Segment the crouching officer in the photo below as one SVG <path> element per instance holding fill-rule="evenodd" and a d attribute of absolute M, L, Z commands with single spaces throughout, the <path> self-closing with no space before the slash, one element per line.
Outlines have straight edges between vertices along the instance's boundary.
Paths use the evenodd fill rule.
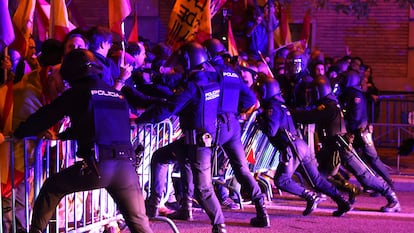
<path fill-rule="evenodd" d="M 306 178 L 313 188 L 324 193 L 330 197 L 336 202 L 338 209 L 332 214 L 335 216 L 341 216 L 352 208 L 350 204 L 342 197 L 337 189 L 318 172 L 316 159 L 311 152 L 307 144 L 303 140 L 298 137 L 291 114 L 285 105 L 285 102 L 281 95 L 279 84 L 275 79 L 263 75 L 259 75 L 257 81 L 253 86 L 256 93 L 261 102 L 262 112 L 257 119 L 261 130 L 269 137 L 269 141 L 280 151 L 280 162 L 277 168 L 274 180 L 275 184 L 281 189 L 304 198 L 307 203 L 306 209 L 303 211 L 303 215 L 308 215 L 316 208 L 320 198 L 317 193 L 307 189 L 293 180 L 292 177 L 294 173 L 300 165 L 303 169 Z"/>
<path fill-rule="evenodd" d="M 76 140 L 78 144 L 77 156 L 84 159 L 52 176 L 45 181 L 34 204 L 30 232 L 39 233 L 46 229 L 48 223 L 61 199 L 67 194 L 74 192 L 90 190 L 100 188 L 104 188 L 110 193 L 124 217 L 131 232 L 147 233 L 152 232 L 145 212 L 144 201 L 139 184 L 138 177 L 129 156 L 134 155 L 130 141 L 130 130 L 128 106 L 122 95 L 102 81 L 98 75 L 102 72 L 102 68 L 90 51 L 82 49 L 75 49 L 64 58 L 60 71 L 63 79 L 70 83 L 71 87 L 50 104 L 43 107 L 32 115 L 15 130 L 14 136 L 20 138 L 36 135 L 49 128 L 65 116 L 69 116 L 71 120 L 71 127 L 65 134 L 66 139 Z"/>
<path fill-rule="evenodd" d="M 186 86 L 182 91 L 175 94 L 166 105 L 153 106 L 148 109 L 135 121 L 138 123 L 155 123 L 163 120 L 173 115 L 179 116 L 180 126 L 183 132 L 184 136 L 185 155 L 188 159 L 192 170 L 195 193 L 197 198 L 209 217 L 213 226 L 212 233 L 221 233 L 226 232 L 223 215 L 220 204 L 215 194 L 212 183 L 211 170 L 212 148 L 216 129 L 217 111 L 220 94 L 220 89 L 218 83 L 214 81 L 217 74 L 212 66 L 207 63 L 207 55 L 204 49 L 200 44 L 193 42 L 189 42 L 181 46 L 175 55 L 178 64 L 183 66 L 187 80 Z M 181 177 L 185 182 L 189 181 L 184 172 Z"/>
<path fill-rule="evenodd" d="M 334 161 L 336 165 L 342 164 L 346 169 L 352 173 L 361 184 L 379 193 L 386 198 L 388 202 L 385 206 L 381 207 L 381 211 L 386 212 L 400 212 L 401 208 L 395 192 L 391 188 L 387 183 L 372 173 L 367 165 L 360 159 L 358 155 L 352 147 L 352 143 L 347 139 L 346 134 L 345 122 L 337 99 L 332 92 L 332 89 L 328 79 L 323 76 L 319 76 L 313 82 L 314 92 L 317 97 L 316 108 L 308 110 L 299 110 L 291 111 L 294 119 L 302 123 L 315 123 L 320 141 L 322 144 L 322 149 L 319 153 L 320 168 L 330 168 L 332 169 L 323 171 L 324 174 L 332 176 L 339 172 L 334 166 L 330 166 L 323 163 Z M 333 160 L 338 154 L 339 158 Z"/>

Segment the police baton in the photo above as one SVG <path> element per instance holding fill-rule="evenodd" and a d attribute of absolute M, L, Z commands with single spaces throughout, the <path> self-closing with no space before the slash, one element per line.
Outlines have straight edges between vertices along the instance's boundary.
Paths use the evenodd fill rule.
<path fill-rule="evenodd" d="M 217 176 L 218 176 L 218 153 L 220 145 L 219 144 L 219 137 L 221 129 L 221 125 L 220 122 L 217 121 L 217 125 L 215 139 L 212 145 L 212 156 L 213 154 L 212 161 L 212 177 Z"/>
<path fill-rule="evenodd" d="M 368 167 L 364 161 L 360 158 L 358 154 L 355 150 L 341 135 L 337 135 L 338 140 L 339 138 L 339 143 L 337 140 L 338 145 L 341 147 L 345 147 L 345 151 L 346 150 L 352 153 L 357 160 L 374 176 L 376 176 L 376 174 L 372 171 L 370 167 Z"/>
<path fill-rule="evenodd" d="M 97 163 L 99 156 L 99 150 L 97 145 L 95 144 L 91 152 L 92 152 L 92 155 L 87 156 L 85 159 L 88 166 L 91 166 L 92 169 L 96 174 L 99 180 L 101 177 L 101 176 L 97 167 Z"/>
<path fill-rule="evenodd" d="M 312 188 L 314 188 L 316 187 L 312 180 L 310 175 L 305 166 L 303 162 L 303 160 L 301 156 L 298 152 L 293 142 L 296 139 L 293 139 L 291 133 L 289 132 L 285 129 L 283 129 L 285 134 L 287 137 L 289 141 L 289 146 L 291 149 L 294 155 L 295 156 L 297 157 L 303 169 L 307 179 Z"/>

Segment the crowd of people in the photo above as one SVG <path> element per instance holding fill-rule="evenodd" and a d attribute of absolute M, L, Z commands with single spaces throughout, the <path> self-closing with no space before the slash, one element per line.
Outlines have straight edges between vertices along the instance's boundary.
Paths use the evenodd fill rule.
<path fill-rule="evenodd" d="M 326 194 L 339 206 L 332 214 L 338 217 L 351 210 L 356 198 L 363 190 L 384 196 L 388 203 L 379 210 L 386 212 L 400 212 L 401 208 L 389 172 L 378 156 L 372 137 L 372 121 L 378 119 L 378 114 L 369 107 L 378 102 L 378 90 L 374 85 L 372 68 L 364 64 L 362 59 L 347 54 L 337 59 L 327 58 L 319 50 L 309 51 L 286 47 L 277 49 L 275 53 L 263 59 L 254 53 L 240 51 L 240 56 L 233 57 L 228 53 L 222 41 L 213 38 L 201 43 L 187 42 L 174 52 L 164 43 L 154 44 L 146 40 L 125 45 L 112 41 L 112 34 L 107 27 L 97 26 L 86 30 L 76 29 L 67 34 L 63 42 L 51 39 L 42 42 L 40 54 L 36 52 L 33 38 L 29 44 L 29 52 L 23 57 L 11 48 L 1 62 L 3 86 L 13 81 L 14 90 L 13 136 L 17 139 L 40 134 L 51 138 L 76 139 L 79 145 L 77 155 L 85 160 L 54 175 L 46 181 L 34 204 L 30 232 L 43 232 L 61 198 L 68 193 L 105 187 L 113 197 L 131 232 L 152 232 L 147 219 L 163 214 L 173 219 L 192 220 L 194 199 L 203 208 L 211 221 L 213 232 L 227 232 L 222 208 L 236 208 L 228 192 L 220 185 L 213 185 L 211 167 L 216 147 L 220 146 L 234 172 L 235 177 L 256 209 L 256 216 L 249 221 L 253 227 L 271 227 L 266 209 L 265 195 L 249 169 L 241 137 L 243 123 L 255 110 L 259 113 L 255 121 L 273 146 L 280 152 L 279 163 L 274 175 L 274 184 L 277 188 L 301 197 L 306 201 L 305 216 L 311 214 Z M 138 123 L 156 123 L 173 116 L 179 118 L 182 136 L 170 144 L 154 152 L 151 161 L 151 185 L 148 198 L 144 201 L 137 175 L 129 158 L 135 156 L 129 139 L 130 119 Z M 159 211 L 169 164 L 176 164 L 181 173 L 182 189 L 177 210 Z M 70 116 L 71 126 L 62 133 L 55 130 L 65 116 Z M 291 177 L 298 170 L 306 180 L 306 184 L 299 184 Z M 19 218 L 16 223 L 23 233 L 26 220 Z M 349 176 L 355 176 L 360 185 L 349 182 Z M 5 224 L 4 232 L 10 232 L 10 224 Z"/>

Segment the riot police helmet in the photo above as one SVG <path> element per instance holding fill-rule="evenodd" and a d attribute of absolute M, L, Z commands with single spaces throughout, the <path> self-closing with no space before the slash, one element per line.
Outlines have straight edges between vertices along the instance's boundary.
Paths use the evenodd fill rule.
<path fill-rule="evenodd" d="M 203 46 L 204 46 L 207 52 L 207 54 L 209 58 L 209 60 L 211 60 L 218 56 L 226 53 L 227 51 L 225 47 L 221 41 L 215 38 L 210 38 L 212 39 L 207 39 L 207 40 L 203 42 Z"/>
<path fill-rule="evenodd" d="M 303 52 L 294 50 L 296 51 L 290 51 L 286 58 L 285 64 L 286 72 L 289 75 L 295 75 L 300 73 L 306 69 L 307 63 L 306 55 Z"/>
<path fill-rule="evenodd" d="M 276 98 L 282 102 L 285 102 L 284 101 L 281 95 L 281 90 L 278 81 L 271 77 L 270 77 L 264 73 L 259 72 L 256 81 L 253 85 L 253 89 L 257 96 L 259 100 L 267 100 L 272 98 Z"/>
<path fill-rule="evenodd" d="M 312 83 L 314 88 L 315 98 L 317 100 L 321 99 L 332 93 L 332 88 L 330 82 L 328 78 L 324 76 L 319 76 L 315 78 Z"/>
<path fill-rule="evenodd" d="M 361 89 L 361 77 L 358 72 L 352 70 L 348 70 L 350 71 L 346 71 L 343 75 L 344 75 L 343 85 L 345 88 L 348 87 L 353 87 L 359 89 Z"/>
<path fill-rule="evenodd" d="M 206 52 L 203 46 L 200 44 L 196 42 L 187 42 L 181 46 L 177 52 L 179 61 L 183 66 L 185 70 L 194 70 L 194 69 L 209 60 Z"/>
<path fill-rule="evenodd" d="M 62 78 L 70 84 L 90 76 L 96 75 L 102 73 L 103 68 L 94 55 L 91 51 L 84 49 L 74 49 L 65 56 L 61 66 L 60 71 Z"/>

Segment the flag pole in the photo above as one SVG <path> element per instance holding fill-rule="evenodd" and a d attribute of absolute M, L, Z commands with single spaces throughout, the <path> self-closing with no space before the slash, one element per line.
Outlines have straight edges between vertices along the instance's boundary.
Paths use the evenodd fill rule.
<path fill-rule="evenodd" d="M 123 20 L 121 23 L 121 46 L 122 50 L 121 57 L 121 66 L 122 68 L 125 64 L 125 54 L 126 50 L 125 45 L 125 24 Z"/>
<path fill-rule="evenodd" d="M 4 69 L 4 82 L 5 84 L 8 80 L 7 73 L 8 75 L 7 69 Z M 4 49 L 4 56 L 6 59 L 6 57 L 8 53 L 8 47 L 7 45 Z"/>
<path fill-rule="evenodd" d="M 54 36 L 55 14 L 56 13 L 54 9 L 55 5 L 55 4 L 54 0 L 50 0 L 50 15 L 49 24 L 49 28 L 48 32 L 49 34 L 47 38 L 53 39 L 54 37 Z"/>

